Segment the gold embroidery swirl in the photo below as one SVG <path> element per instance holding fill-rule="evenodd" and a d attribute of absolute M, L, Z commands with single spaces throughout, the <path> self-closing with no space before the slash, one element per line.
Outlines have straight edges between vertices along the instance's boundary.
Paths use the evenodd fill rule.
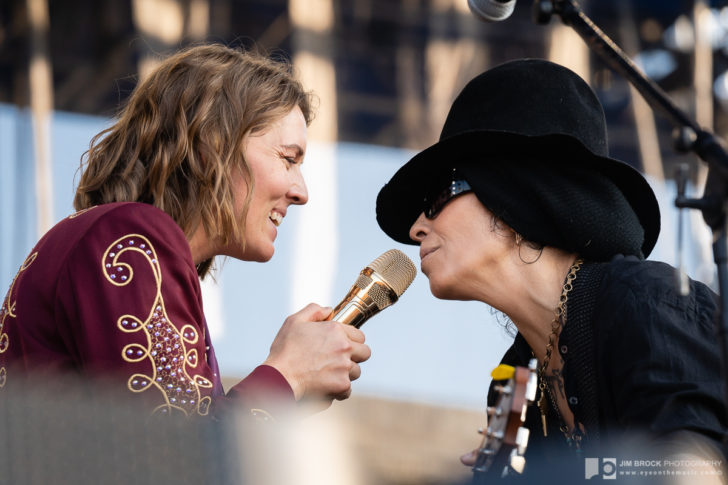
<path fill-rule="evenodd" d="M 21 266 L 12 282 L 0 309 L 0 354 L 4 354 L 10 346 L 10 341 L 5 326 L 7 317 L 16 318 L 16 309 L 17 297 L 12 302 L 13 294 L 13 289 L 16 281 L 21 272 L 27 269 L 35 260 L 38 254 L 37 252 L 34 252 L 28 256 Z M 7 371 L 1 359 L 0 362 L 0 388 L 5 386 L 7 379 Z"/>
<path fill-rule="evenodd" d="M 189 372 L 197 368 L 199 359 L 195 348 L 187 350 L 187 345 L 195 345 L 200 337 L 196 328 L 188 323 L 179 329 L 169 320 L 161 292 L 162 278 L 161 271 L 155 250 L 147 238 L 138 234 L 130 234 L 118 239 L 108 247 L 103 256 L 102 265 L 107 280 L 114 285 L 120 287 L 129 284 L 134 276 L 133 268 L 127 263 L 120 261 L 121 256 L 129 251 L 141 254 L 145 257 L 153 271 L 156 287 L 156 295 L 150 313 L 143 318 L 128 314 L 120 316 L 117 321 L 117 327 L 122 331 L 128 333 L 144 332 L 145 345 L 134 343 L 126 345 L 122 350 L 122 358 L 128 362 L 137 362 L 150 361 L 151 367 L 149 374 L 135 373 L 129 379 L 126 387 L 133 392 L 142 392 L 152 388 L 158 388 L 165 401 L 153 411 L 164 413 L 180 411 L 186 415 L 195 412 L 205 416 L 208 412 L 211 401 L 210 396 L 202 396 L 200 388 L 212 388 L 212 382 L 196 373 L 192 377 Z"/>

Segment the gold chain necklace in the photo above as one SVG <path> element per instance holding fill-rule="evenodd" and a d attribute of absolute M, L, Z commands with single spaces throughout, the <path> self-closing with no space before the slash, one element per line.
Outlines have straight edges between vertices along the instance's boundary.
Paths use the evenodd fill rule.
<path fill-rule="evenodd" d="M 569 431 L 564 423 L 555 400 L 547 386 L 544 377 L 550 361 L 553 352 L 554 342 L 562 326 L 566 319 L 566 307 L 569 293 L 573 287 L 573 282 L 584 260 L 579 258 L 571 266 L 565 282 L 562 291 L 558 305 L 554 311 L 554 317 L 551 324 L 551 331 L 546 348 L 546 352 L 544 360 L 538 372 L 540 396 L 538 406 L 540 411 L 544 436 L 547 436 L 546 411 L 548 405 L 546 401 L 546 393 L 548 393 L 552 403 L 551 403 L 561 422 L 561 430 L 565 435 L 568 440 L 573 440 L 574 436 L 570 435 Z"/>

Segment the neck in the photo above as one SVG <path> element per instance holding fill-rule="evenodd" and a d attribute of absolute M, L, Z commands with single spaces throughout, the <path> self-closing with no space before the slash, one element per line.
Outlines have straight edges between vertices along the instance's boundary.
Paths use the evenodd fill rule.
<path fill-rule="evenodd" d="M 189 243 L 193 261 L 195 265 L 212 258 L 215 254 L 209 238 L 206 233 L 201 223 L 189 238 L 188 236 L 188 243 Z"/>
<path fill-rule="evenodd" d="M 509 301 L 509 309 L 502 309 L 510 318 L 528 343 L 539 362 L 543 362 L 551 333 L 556 308 L 558 307 L 566 278 L 576 258 L 576 255 L 545 247 L 542 259 L 530 265 L 525 265 L 519 273 L 520 277 L 516 283 L 520 290 L 511 292 L 513 301 Z M 556 347 L 558 340 L 558 332 L 553 343 Z"/>

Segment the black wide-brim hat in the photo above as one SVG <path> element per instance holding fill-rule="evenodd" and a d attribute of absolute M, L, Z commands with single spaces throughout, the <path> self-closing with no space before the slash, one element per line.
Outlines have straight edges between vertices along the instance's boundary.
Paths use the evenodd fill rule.
<path fill-rule="evenodd" d="M 381 228 L 396 241 L 406 244 L 418 244 L 409 238 L 409 229 L 423 210 L 423 200 L 433 189 L 444 188 L 454 168 L 468 181 L 479 200 L 499 218 L 530 241 L 578 253 L 592 260 L 607 260 L 617 252 L 646 257 L 654 247 L 660 230 L 660 211 L 655 195 L 645 178 L 627 163 L 609 157 L 604 112 L 594 92 L 578 75 L 563 66 L 540 59 L 524 59 L 506 63 L 486 71 L 469 82 L 456 98 L 447 117 L 439 141 L 415 156 L 396 172 L 377 197 L 377 220 Z"/>

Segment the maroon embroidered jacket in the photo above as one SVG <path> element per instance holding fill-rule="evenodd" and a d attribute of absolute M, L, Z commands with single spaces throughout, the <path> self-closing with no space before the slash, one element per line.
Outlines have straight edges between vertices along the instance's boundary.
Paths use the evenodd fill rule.
<path fill-rule="evenodd" d="M 239 402 L 252 410 L 277 404 L 281 399 L 293 402 L 293 393 L 285 378 L 272 367 L 260 366 L 224 396 L 203 310 L 200 286 L 188 243 L 179 226 L 164 212 L 150 205 L 137 203 L 112 203 L 81 211 L 61 221 L 40 240 L 22 265 L 0 308 L 0 396 L 5 385 L 27 373 L 70 372 L 92 377 L 108 378 L 126 392 L 137 393 L 152 405 L 150 412 L 178 412 L 203 415 Z"/>

